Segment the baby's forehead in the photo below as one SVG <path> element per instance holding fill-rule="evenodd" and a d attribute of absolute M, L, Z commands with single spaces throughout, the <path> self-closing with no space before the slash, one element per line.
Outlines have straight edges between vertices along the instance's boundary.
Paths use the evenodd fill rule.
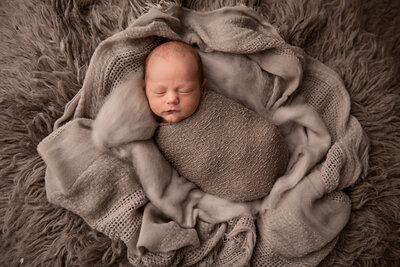
<path fill-rule="evenodd" d="M 197 52 L 194 48 L 187 44 L 180 42 L 172 41 L 160 45 L 153 50 L 148 57 L 150 58 L 157 57 L 163 58 L 167 58 L 171 56 L 176 56 L 187 59 L 196 60 L 196 56 Z"/>

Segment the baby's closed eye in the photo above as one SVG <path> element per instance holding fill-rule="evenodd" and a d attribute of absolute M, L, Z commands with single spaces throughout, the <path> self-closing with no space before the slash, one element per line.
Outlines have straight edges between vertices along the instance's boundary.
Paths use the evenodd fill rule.
<path fill-rule="evenodd" d="M 162 88 L 158 88 L 151 90 L 152 93 L 158 95 L 164 95 L 166 92 L 166 90 Z"/>
<path fill-rule="evenodd" d="M 178 93 L 183 94 L 188 94 L 192 92 L 193 92 L 193 88 L 189 87 L 183 87 L 178 89 Z"/>

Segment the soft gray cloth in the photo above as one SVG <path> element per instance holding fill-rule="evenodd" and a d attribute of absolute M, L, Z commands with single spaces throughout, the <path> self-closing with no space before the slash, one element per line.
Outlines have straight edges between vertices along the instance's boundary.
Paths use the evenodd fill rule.
<path fill-rule="evenodd" d="M 249 9 L 242 7 L 225 8 L 209 12 L 198 12 L 178 7 L 172 7 L 166 10 L 152 9 L 124 30 L 101 43 L 92 56 L 82 89 L 66 107 L 64 114 L 55 124 L 55 131 L 39 144 L 38 150 L 47 165 L 45 181 L 48 201 L 66 208 L 82 217 L 91 226 L 112 238 L 123 240 L 127 246 L 129 261 L 135 266 L 245 266 L 249 264 L 253 266 L 314 266 L 326 256 L 335 244 L 335 239 L 348 220 L 350 213 L 349 198 L 340 190 L 354 183 L 366 166 L 368 144 L 358 121 L 350 115 L 350 100 L 342 81 L 332 69 L 308 57 L 304 58 L 300 50 L 285 43 L 274 28 L 265 19 Z M 143 61 L 151 50 L 166 39 L 181 40 L 197 46 L 201 53 L 209 86 L 245 105 L 265 118 L 269 114 L 284 127 L 292 120 L 294 130 L 283 133 L 291 151 L 290 159 L 302 159 L 304 154 L 318 150 L 321 139 L 317 127 L 310 127 L 307 112 L 301 114 L 302 106 L 292 106 L 296 99 L 303 98 L 308 110 L 316 110 L 332 135 L 332 143 L 326 156 L 317 164 L 311 164 L 307 174 L 295 187 L 283 196 L 275 210 L 269 210 L 259 215 L 254 223 L 252 216 L 243 216 L 216 225 L 198 220 L 219 221 L 246 211 L 245 203 L 237 205 L 203 192 L 176 172 L 162 156 L 151 137 L 157 126 L 146 103 L 141 83 Z M 104 152 L 104 148 L 128 159 L 124 162 Z"/>
<path fill-rule="evenodd" d="M 224 198 L 237 201 L 251 201 L 267 195 L 276 179 L 284 174 L 288 163 L 289 153 L 286 142 L 275 125 L 263 118 L 258 114 L 231 100 L 211 90 L 206 90 L 197 111 L 191 116 L 177 123 L 162 123 L 156 132 L 155 137 L 158 146 L 165 157 L 180 174 L 198 186 L 205 192 Z"/>

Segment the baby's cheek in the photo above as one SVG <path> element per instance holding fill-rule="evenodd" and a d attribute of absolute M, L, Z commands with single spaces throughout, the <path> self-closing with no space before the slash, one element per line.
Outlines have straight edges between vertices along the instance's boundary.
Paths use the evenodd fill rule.
<path fill-rule="evenodd" d="M 190 104 L 190 106 L 193 113 L 197 108 L 199 104 L 200 100 L 201 99 L 199 99 L 195 98 L 197 99 L 192 99 L 192 100 Z"/>
<path fill-rule="evenodd" d="M 159 101 L 152 101 L 148 104 L 150 104 L 150 108 L 154 114 L 155 113 L 156 115 L 160 115 L 160 105 Z"/>

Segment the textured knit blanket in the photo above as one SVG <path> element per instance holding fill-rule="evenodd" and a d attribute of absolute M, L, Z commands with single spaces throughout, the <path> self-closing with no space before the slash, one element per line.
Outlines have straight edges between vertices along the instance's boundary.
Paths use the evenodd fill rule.
<path fill-rule="evenodd" d="M 350 101 L 342 81 L 334 71 L 285 43 L 274 28 L 264 19 L 245 7 L 225 8 L 210 12 L 197 12 L 177 7 L 172 7 L 166 10 L 152 9 L 124 30 L 101 43 L 93 55 L 82 89 L 66 107 L 64 115 L 55 123 L 55 131 L 39 144 L 38 150 L 47 164 L 45 182 L 49 201 L 72 211 L 80 216 L 92 227 L 115 239 L 122 239 L 127 244 L 129 261 L 135 266 L 263 266 L 316 266 L 334 246 L 337 236 L 348 220 L 350 205 L 348 198 L 341 190 L 354 183 L 366 169 L 367 141 L 357 120 L 350 115 Z M 253 206 L 246 203 L 233 203 L 205 193 L 177 173 L 162 156 L 152 138 L 157 125 L 148 107 L 141 84 L 143 63 L 150 50 L 167 39 L 184 41 L 198 47 L 204 62 L 209 87 L 237 101 L 263 116 L 271 118 L 282 125 L 291 150 L 290 160 L 296 165 L 308 151 L 302 148 L 309 148 L 321 156 L 324 149 L 318 150 L 318 136 L 305 117 L 296 115 L 296 103 L 305 103 L 319 113 L 327 128 L 331 139 L 329 150 L 318 164 L 305 164 L 312 167 L 297 185 L 282 196 L 275 209 L 268 210 L 254 218 Z"/>
<path fill-rule="evenodd" d="M 211 90 L 206 90 L 197 111 L 190 117 L 178 123 L 162 123 L 156 132 L 155 139 L 158 146 L 165 157 L 180 174 L 198 186 L 205 192 L 223 198 L 236 201 L 250 201 L 267 196 L 271 189 L 276 179 L 284 174 L 288 163 L 289 153 L 286 142 L 276 126 L 263 118 L 258 114 L 231 100 Z"/>

